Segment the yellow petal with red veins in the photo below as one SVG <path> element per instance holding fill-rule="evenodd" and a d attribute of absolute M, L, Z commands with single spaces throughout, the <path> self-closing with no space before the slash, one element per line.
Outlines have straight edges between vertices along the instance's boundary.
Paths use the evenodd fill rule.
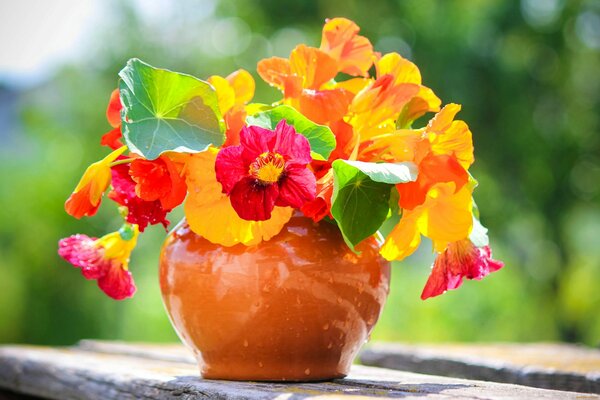
<path fill-rule="evenodd" d="M 231 205 L 228 196 L 222 193 L 222 185 L 216 180 L 215 169 L 215 161 L 218 150 L 212 148 L 202 153 L 196 154 L 190 157 L 187 167 L 187 174 L 188 196 L 185 202 L 184 208 L 187 221 L 192 231 L 213 243 L 225 246 L 232 246 L 239 243 L 249 246 L 268 240 L 278 234 L 291 217 L 293 210 L 289 207 L 275 207 L 270 220 L 264 221 L 249 221 L 241 219 Z"/>
<path fill-rule="evenodd" d="M 421 84 L 421 75 L 417 66 L 397 53 L 387 53 L 376 62 L 377 78 L 387 74 L 394 76 L 393 84 L 396 85 L 402 83 L 408 83 Z"/>
<path fill-rule="evenodd" d="M 426 130 L 431 132 L 429 135 L 429 140 L 431 144 L 431 149 L 434 154 L 441 154 L 454 155 L 463 168 L 467 169 L 474 163 L 474 150 L 472 140 L 472 134 L 467 124 L 462 120 L 453 121 L 453 118 L 460 109 L 460 105 L 454 104 L 449 104 L 442 109 L 430 123 Z"/>
<path fill-rule="evenodd" d="M 418 142 L 422 140 L 423 136 L 423 130 L 407 130 L 399 130 L 392 133 L 380 135 L 372 138 L 372 142 L 368 146 L 361 150 L 358 158 L 361 160 L 384 161 L 389 162 L 395 162 L 414 161 Z"/>
<path fill-rule="evenodd" d="M 329 85 L 325 85 L 325 89 L 343 89 L 355 95 L 358 93 L 371 83 L 374 81 L 372 79 L 364 78 L 354 78 L 339 82 L 333 83 L 335 84 Z"/>
<path fill-rule="evenodd" d="M 322 85 L 334 78 L 337 73 L 337 64 L 335 60 L 327 54 L 318 49 L 301 44 L 294 49 L 290 55 L 290 66 L 292 74 L 303 78 L 303 83 L 302 88 L 316 90 L 320 89 Z"/>
<path fill-rule="evenodd" d="M 328 54 L 338 62 L 338 71 L 346 73 L 355 76 L 361 75 L 366 77 L 374 59 L 373 47 L 367 38 L 358 35 L 360 28 L 352 21 L 345 18 L 335 18 L 326 21 L 322 33 L 322 39 L 320 49 Z"/>

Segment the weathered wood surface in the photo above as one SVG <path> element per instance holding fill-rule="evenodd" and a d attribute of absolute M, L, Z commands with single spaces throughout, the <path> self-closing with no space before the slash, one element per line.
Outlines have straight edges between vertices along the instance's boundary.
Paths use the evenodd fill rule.
<path fill-rule="evenodd" d="M 462 378 L 518 384 L 542 388 L 593 393 L 600 393 L 600 350 L 576 345 L 544 343 L 522 344 L 455 344 L 433 345 L 405 345 L 393 343 L 373 343 L 361 353 L 360 359 L 363 364 L 400 370 Z"/>
<path fill-rule="evenodd" d="M 349 377 L 328 382 L 297 384 L 241 382 L 205 380 L 198 377 L 196 365 L 185 353 L 181 346 L 154 346 L 115 344 L 103 342 L 83 342 L 79 347 L 67 348 L 49 348 L 29 346 L 0 346 L 0 388 L 51 399 L 138 399 L 148 398 L 179 399 L 212 398 L 269 399 L 333 398 L 341 396 L 356 398 L 394 398 L 414 396 L 425 399 L 599 399 L 598 395 L 552 391 L 521 386 L 441 377 L 360 366 L 354 366 Z"/>

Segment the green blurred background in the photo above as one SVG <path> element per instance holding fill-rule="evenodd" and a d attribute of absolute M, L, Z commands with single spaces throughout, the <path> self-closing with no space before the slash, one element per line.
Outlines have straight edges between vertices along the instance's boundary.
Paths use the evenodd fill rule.
<path fill-rule="evenodd" d="M 318 47 L 322 23 L 326 17 L 345 16 L 355 20 L 380 52 L 397 51 L 418 64 L 425 82 L 446 102 L 462 103 L 461 118 L 468 122 L 474 134 L 477 160 L 471 171 L 481 183 L 475 194 L 484 224 L 490 228 L 494 256 L 504 261 L 507 267 L 480 282 L 467 281 L 461 289 L 424 302 L 419 299 L 433 257 L 426 242 L 419 253 L 393 268 L 392 290 L 384 314 L 371 338 L 375 340 L 422 341 L 541 341 L 556 340 L 600 344 L 600 1 L 554 0 L 480 0 L 296 1 L 264 0 L 111 1 L 89 1 L 46 3 L 26 1 L 21 5 L 2 5 L 2 65 L 24 53 L 45 51 L 45 41 L 31 45 L 27 35 L 53 37 L 50 32 L 83 19 L 71 7 L 90 5 L 85 37 L 66 37 L 79 42 L 78 53 L 42 67 L 38 75 L 0 74 L 0 342 L 71 344 L 83 338 L 165 341 L 177 340 L 161 304 L 156 265 L 164 230 L 154 226 L 143 235 L 131 263 L 139 291 L 133 299 L 115 303 L 56 255 L 57 239 L 78 232 L 98 236 L 120 225 L 113 204 L 106 201 L 96 217 L 77 221 L 67 216 L 62 206 L 86 166 L 107 152 L 97 144 L 101 135 L 110 129 L 103 114 L 111 91 L 117 84 L 117 73 L 129 58 L 138 57 L 152 64 L 205 78 L 212 74 L 225 75 L 240 67 L 250 70 L 258 81 L 257 101 L 269 102 L 279 95 L 256 77 L 256 61 L 271 55 L 285 56 L 301 41 Z M 27 21 L 34 30 L 17 35 L 14 27 Z"/>

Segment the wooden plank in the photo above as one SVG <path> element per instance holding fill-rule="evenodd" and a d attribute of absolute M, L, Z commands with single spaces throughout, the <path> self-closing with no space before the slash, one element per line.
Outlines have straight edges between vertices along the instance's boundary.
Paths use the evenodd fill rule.
<path fill-rule="evenodd" d="M 143 346 L 125 346 L 120 344 L 119 354 L 111 354 L 105 346 L 105 352 L 99 352 L 74 348 L 50 348 L 27 346 L 0 346 L 0 387 L 17 392 L 53 399 L 142 399 L 146 398 L 179 399 L 211 398 L 270 399 L 290 399 L 350 396 L 358 398 L 393 398 L 415 396 L 425 399 L 567 399 L 600 399 L 597 395 L 551 391 L 520 386 L 424 375 L 356 365 L 347 379 L 319 383 L 291 384 L 256 382 L 239 382 L 206 380 L 199 378 L 196 366 L 188 361 L 181 362 L 152 359 Z M 152 351 L 159 350 L 153 346 Z"/>
<path fill-rule="evenodd" d="M 463 378 L 518 384 L 542 388 L 593 393 L 600 393 L 600 350 L 575 345 L 548 343 L 516 344 L 453 344 L 431 345 L 406 345 L 394 343 L 373 343 L 360 354 L 360 359 L 363 364 L 400 370 Z"/>

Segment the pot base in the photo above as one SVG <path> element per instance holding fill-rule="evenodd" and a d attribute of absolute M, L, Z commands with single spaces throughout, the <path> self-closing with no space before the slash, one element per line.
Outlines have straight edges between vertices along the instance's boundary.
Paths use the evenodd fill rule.
<path fill-rule="evenodd" d="M 164 303 L 179 337 L 195 352 L 202 376 L 208 379 L 271 381 L 320 381 L 343 377 L 348 374 L 353 360 L 373 328 L 382 310 L 389 288 L 390 265 L 379 256 L 375 240 L 362 242 L 357 255 L 347 248 L 336 226 L 328 223 L 315 224 L 309 219 L 297 216 L 292 218 L 280 233 L 270 241 L 249 247 L 241 245 L 226 247 L 213 244 L 195 234 L 184 224 L 168 236 L 161 257 L 160 280 Z"/>

